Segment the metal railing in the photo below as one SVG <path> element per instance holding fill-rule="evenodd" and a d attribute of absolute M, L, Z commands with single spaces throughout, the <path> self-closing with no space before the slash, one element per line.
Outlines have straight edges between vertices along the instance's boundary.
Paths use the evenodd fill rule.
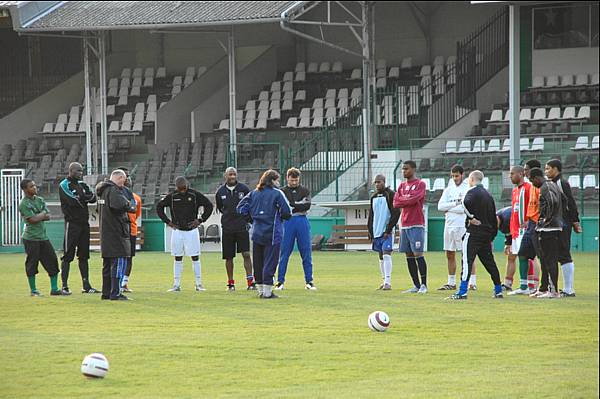
<path fill-rule="evenodd" d="M 301 168 L 303 184 L 309 188 L 314 195 L 330 185 L 336 178 L 362 158 L 362 135 L 361 112 L 359 105 L 355 105 L 339 116 L 324 118 L 325 126 L 297 148 L 288 148 L 287 151 L 282 151 L 281 162 L 282 172 L 293 166 Z"/>

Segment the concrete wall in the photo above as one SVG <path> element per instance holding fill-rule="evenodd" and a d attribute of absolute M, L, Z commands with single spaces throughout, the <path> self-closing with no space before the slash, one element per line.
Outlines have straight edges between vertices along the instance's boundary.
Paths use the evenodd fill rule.
<path fill-rule="evenodd" d="M 387 58 L 388 65 L 398 65 L 403 57 L 413 57 L 413 65 L 432 63 L 433 59 L 428 61 L 426 51 L 426 40 L 411 10 L 408 2 L 390 2 L 377 2 L 375 9 L 376 27 L 375 25 L 376 58 Z M 446 57 L 456 53 L 456 42 L 460 40 L 473 31 L 497 11 L 500 6 L 493 4 L 472 5 L 468 2 L 458 2 L 417 2 L 418 6 L 425 10 L 433 12 L 431 19 L 431 49 L 432 57 L 439 55 Z M 360 66 L 360 58 L 311 42 L 306 45 L 306 60 L 311 61 L 322 61 L 336 59 L 342 60 L 346 69 Z M 325 38 L 360 53 L 358 42 L 352 33 L 346 28 L 324 28 Z M 347 15 L 339 11 L 339 7 L 332 5 L 332 19 L 339 20 L 350 19 Z M 305 30 L 315 36 L 320 36 L 319 29 L 310 27 Z M 359 8 L 355 6 L 351 10 L 357 15 L 361 15 Z M 311 15 L 323 15 L 320 9 Z"/>
<path fill-rule="evenodd" d="M 25 139 L 42 130 L 45 123 L 50 122 L 55 123 L 59 113 L 68 113 L 71 106 L 82 103 L 84 93 L 83 73 L 79 73 L 32 101 L 14 111 L 0 120 L 0 145 L 7 144 L 14 144 L 20 139 Z"/>
<path fill-rule="evenodd" d="M 597 46 L 590 48 L 578 48 L 547 50 L 534 50 L 532 54 L 532 76 L 538 76 L 564 75 L 571 74 L 593 74 L 599 72 L 599 50 Z"/>
<path fill-rule="evenodd" d="M 238 108 L 253 96 L 256 96 L 262 89 L 266 85 L 275 80 L 278 68 L 277 65 L 277 49 L 273 47 L 263 53 L 245 68 L 241 70 L 237 73 L 237 85 L 236 87 Z M 193 109 L 194 127 L 196 133 L 196 137 L 204 132 L 212 132 L 214 124 L 225 118 L 228 111 L 228 93 L 227 60 L 225 60 L 224 79 L 224 83 L 219 86 L 215 85 L 218 89 L 207 91 L 205 96 L 201 97 L 202 101 Z"/>

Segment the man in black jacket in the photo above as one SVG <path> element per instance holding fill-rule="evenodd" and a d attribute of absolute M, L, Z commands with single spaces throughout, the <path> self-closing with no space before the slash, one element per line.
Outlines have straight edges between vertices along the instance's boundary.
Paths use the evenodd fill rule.
<path fill-rule="evenodd" d="M 235 291 L 235 283 L 233 271 L 234 267 L 234 260 L 236 253 L 241 253 L 243 257 L 248 290 L 256 290 L 256 285 L 254 280 L 250 249 L 250 241 L 248 229 L 248 221 L 246 217 L 238 213 L 236 209 L 239 202 L 251 191 L 246 185 L 237 181 L 237 170 L 233 167 L 228 167 L 224 174 L 226 181 L 217 191 L 215 196 L 216 208 L 221 212 L 222 244 L 222 256 L 225 261 L 226 270 L 228 278 L 227 291 Z"/>
<path fill-rule="evenodd" d="M 469 184 L 471 188 L 466 194 L 463 200 L 463 205 L 467 216 L 466 225 L 467 231 L 463 239 L 461 283 L 459 291 L 447 299 L 459 300 L 467 299 L 468 287 L 472 266 L 477 256 L 490 275 L 494 285 L 494 298 L 503 298 L 499 271 L 492 252 L 492 243 L 496 236 L 498 228 L 498 224 L 494 199 L 483 186 L 484 174 L 477 170 L 472 172 L 469 177 Z"/>
<path fill-rule="evenodd" d="M 116 170 L 111 173 L 110 180 L 97 184 L 96 193 L 101 198 L 100 219 L 101 251 L 103 262 L 102 274 L 103 278 L 102 293 L 102 299 L 119 300 L 128 300 L 128 298 L 120 293 L 120 279 L 124 273 L 127 263 L 127 258 L 131 255 L 130 232 L 130 225 L 128 213 L 136 211 L 136 202 L 128 200 L 124 192 L 124 187 L 127 177 L 124 171 Z"/>
<path fill-rule="evenodd" d="M 174 285 L 168 292 L 181 292 L 181 275 L 183 268 L 183 255 L 191 256 L 195 275 L 195 291 L 205 291 L 201 278 L 200 249 L 200 240 L 198 227 L 209 218 L 213 210 L 213 205 L 206 197 L 197 191 L 190 188 L 188 180 L 184 176 L 180 176 L 175 179 L 176 190 L 160 200 L 157 205 L 157 214 L 163 222 L 173 229 L 171 237 L 171 252 L 175 259 L 174 264 Z M 169 209 L 171 218 L 166 217 L 165 208 Z M 202 206 L 203 212 L 199 219 L 198 214 Z"/>
<path fill-rule="evenodd" d="M 530 173 L 530 180 L 534 186 L 540 189 L 539 210 L 539 217 L 536 229 L 539 242 L 539 248 L 542 274 L 541 279 L 541 284 L 538 292 L 533 295 L 537 298 L 556 298 L 561 296 L 557 290 L 558 284 L 558 265 L 559 251 L 561 247 L 559 242 L 564 223 L 562 219 L 562 194 L 556 183 L 545 180 L 543 171 L 539 168 L 533 168 Z"/>
<path fill-rule="evenodd" d="M 61 267 L 62 289 L 69 292 L 68 281 L 70 266 L 77 252 L 78 263 L 83 285 L 82 293 L 97 293 L 98 291 L 92 287 L 89 281 L 89 266 L 88 262 L 90 249 L 90 233 L 88 203 L 96 203 L 96 195 L 82 179 L 83 175 L 83 168 L 81 164 L 74 162 L 69 165 L 68 177 L 60 182 L 59 189 L 59 195 L 65 222 L 65 229 Z"/>
<path fill-rule="evenodd" d="M 395 192 L 386 186 L 386 178 L 382 175 L 377 175 L 374 180 L 375 192 L 371 198 L 367 225 L 369 238 L 372 242 L 372 250 L 378 252 L 379 258 L 379 266 L 383 282 L 379 287 L 380 290 L 391 290 L 392 255 L 396 226 L 400 217 L 400 209 L 393 206 L 393 201 Z"/>
<path fill-rule="evenodd" d="M 313 270 L 311 237 L 310 224 L 307 215 L 311 205 L 311 195 L 309 189 L 300 185 L 300 179 L 301 171 L 293 167 L 286 172 L 287 186 L 281 190 L 286 197 L 292 210 L 292 217 L 284 223 L 284 236 L 281 245 L 281 254 L 278 271 L 278 281 L 275 286 L 276 291 L 284 289 L 284 285 L 289 259 L 296 243 L 301 257 L 305 280 L 305 288 L 308 290 L 316 290 L 313 280 Z"/>
<path fill-rule="evenodd" d="M 562 165 L 561 161 L 555 159 L 547 162 L 545 169 L 546 177 L 556 184 L 565 197 L 562 204 L 563 228 L 560 235 L 559 242 L 560 246 L 558 256 L 558 260 L 561 266 L 563 277 L 563 287 L 562 296 L 567 297 L 575 297 L 574 282 L 574 274 L 575 266 L 573 262 L 570 250 L 571 244 L 571 233 L 572 229 L 576 234 L 582 233 L 582 229 L 579 218 L 578 209 L 569 184 L 567 180 L 562 177 Z"/>

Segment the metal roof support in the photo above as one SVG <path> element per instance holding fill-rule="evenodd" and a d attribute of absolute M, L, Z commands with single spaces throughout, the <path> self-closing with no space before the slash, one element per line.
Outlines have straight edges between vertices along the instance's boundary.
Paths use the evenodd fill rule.
<path fill-rule="evenodd" d="M 90 95 L 90 79 L 89 56 L 89 38 L 87 36 L 83 39 L 84 65 L 84 113 L 86 145 L 86 169 L 87 175 L 94 174 L 96 173 L 96 160 L 92 161 L 92 149 L 91 110 L 92 105 Z"/>
<path fill-rule="evenodd" d="M 108 157 L 107 116 L 107 95 L 106 91 L 107 87 L 106 76 L 106 59 L 105 32 L 98 32 L 99 67 L 99 86 L 100 108 L 100 124 L 101 132 L 100 136 L 101 158 L 101 168 L 102 174 L 108 174 Z"/>
<path fill-rule="evenodd" d="M 228 53 L 229 77 L 229 127 L 230 145 L 229 143 L 230 166 L 237 167 L 237 144 L 236 121 L 236 71 L 235 48 L 235 39 L 233 25 L 229 33 L 227 53 Z"/>
<path fill-rule="evenodd" d="M 510 148 L 510 166 L 519 165 L 521 160 L 520 151 L 520 70 L 520 55 L 519 36 L 520 38 L 519 25 L 520 21 L 518 4 L 510 4 L 509 7 L 509 108 L 510 112 L 509 127 L 509 135 L 511 143 Z"/>

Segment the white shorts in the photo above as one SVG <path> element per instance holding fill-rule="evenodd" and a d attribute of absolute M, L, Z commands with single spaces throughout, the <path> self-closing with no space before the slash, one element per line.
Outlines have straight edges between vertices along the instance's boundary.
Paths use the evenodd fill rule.
<path fill-rule="evenodd" d="M 451 251 L 456 252 L 462 250 L 462 245 L 463 237 L 466 232 L 466 227 L 445 227 L 444 232 L 444 248 L 443 246 L 444 251 Z"/>
<path fill-rule="evenodd" d="M 199 233 L 198 229 L 188 231 L 178 230 L 172 230 L 171 241 L 171 254 L 176 257 L 183 256 L 196 256 L 200 255 L 200 240 Z"/>
<path fill-rule="evenodd" d="M 518 237 L 512 239 L 511 249 L 511 253 L 514 255 L 518 255 L 520 250 L 522 240 L 526 230 L 525 229 L 521 229 L 520 228 Z"/>

